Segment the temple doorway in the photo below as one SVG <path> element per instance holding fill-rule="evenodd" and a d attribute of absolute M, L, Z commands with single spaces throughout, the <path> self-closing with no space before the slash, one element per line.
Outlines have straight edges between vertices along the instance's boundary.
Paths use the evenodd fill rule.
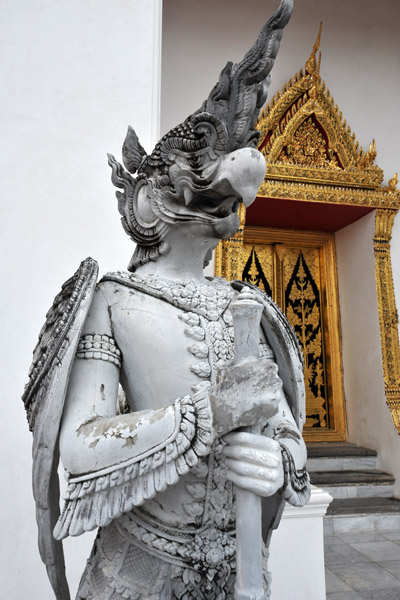
<path fill-rule="evenodd" d="M 340 441 L 346 439 L 346 423 L 340 340 L 340 314 L 338 308 L 338 298 L 334 235 L 330 233 L 249 227 L 245 231 L 243 243 L 243 269 L 241 279 L 257 286 L 271 296 L 286 315 L 297 335 L 304 356 L 306 397 L 306 420 L 304 428 L 305 441 Z"/>
<path fill-rule="evenodd" d="M 268 104 L 260 115 L 257 127 L 260 132 L 259 149 L 266 159 L 266 175 L 255 201 L 247 210 L 240 210 L 241 227 L 234 237 L 219 244 L 215 257 L 215 274 L 229 280 L 240 279 L 256 285 L 268 293 L 286 314 L 296 333 L 304 355 L 306 396 L 306 420 L 304 435 L 307 442 L 343 442 L 347 440 L 346 405 L 343 378 L 341 339 L 347 339 L 340 320 L 340 290 L 338 285 L 335 243 L 335 233 L 371 212 L 375 211 L 375 231 L 371 245 L 375 258 L 375 271 L 386 400 L 396 427 L 400 432 L 400 350 L 397 329 L 398 319 L 394 296 L 390 250 L 391 228 L 400 204 L 400 192 L 396 189 L 397 174 L 383 186 L 383 172 L 375 163 L 376 149 L 374 140 L 366 152 L 361 148 L 320 75 L 320 59 L 316 56 L 319 44 L 319 36 L 305 65 Z"/>

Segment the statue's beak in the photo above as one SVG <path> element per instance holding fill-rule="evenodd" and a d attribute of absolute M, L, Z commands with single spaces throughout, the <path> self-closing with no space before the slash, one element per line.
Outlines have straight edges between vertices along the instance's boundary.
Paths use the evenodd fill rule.
<path fill-rule="evenodd" d="M 217 175 L 213 183 L 213 189 L 218 192 L 221 196 L 233 196 L 242 201 L 247 208 L 254 200 L 257 194 L 259 188 L 264 179 L 266 169 L 266 165 L 264 157 L 258 150 L 251 148 L 244 148 L 233 151 L 221 158 Z"/>

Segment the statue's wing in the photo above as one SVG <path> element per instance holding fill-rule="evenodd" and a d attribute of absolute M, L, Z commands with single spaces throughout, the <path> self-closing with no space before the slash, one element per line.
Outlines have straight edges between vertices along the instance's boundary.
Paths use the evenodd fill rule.
<path fill-rule="evenodd" d="M 299 430 L 302 431 L 305 420 L 305 397 L 304 374 L 304 360 L 297 337 L 287 318 L 273 300 L 252 284 L 236 281 L 230 282 L 234 289 L 241 290 L 243 286 L 249 287 L 255 291 L 259 300 L 263 303 L 264 307 L 261 324 L 269 344 L 273 350 L 283 384 L 285 394 Z"/>
<path fill-rule="evenodd" d="M 246 54 L 241 62 L 237 64 L 228 63 L 222 71 L 219 80 L 202 106 L 199 112 L 208 112 L 219 118 L 226 126 L 228 133 L 228 152 L 245 147 L 257 147 L 259 133 L 254 128 L 261 108 L 266 101 L 270 80 L 270 72 L 272 68 L 278 51 L 283 30 L 290 18 L 293 6 L 293 0 L 281 0 L 280 6 L 263 27 L 254 45 Z"/>
<path fill-rule="evenodd" d="M 60 422 L 62 415 L 68 381 L 81 330 L 91 303 L 97 279 L 98 269 L 97 262 L 90 258 L 83 261 L 75 274 L 62 287 L 46 317 L 46 321 L 40 332 L 38 343 L 34 351 L 32 364 L 29 374 L 29 379 L 22 398 L 24 402 L 30 428 L 33 433 L 33 492 L 36 504 L 36 514 L 38 526 L 39 549 L 57 600 L 69 600 L 70 596 L 66 579 L 62 543 L 53 538 L 53 529 L 59 516 L 59 483 L 57 469 L 59 460 L 58 441 Z"/>

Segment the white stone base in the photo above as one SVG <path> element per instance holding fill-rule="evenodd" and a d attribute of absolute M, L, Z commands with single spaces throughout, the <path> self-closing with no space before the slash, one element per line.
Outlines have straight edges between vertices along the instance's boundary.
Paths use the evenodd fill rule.
<path fill-rule="evenodd" d="M 311 498 L 307 505 L 301 508 L 296 508 L 286 505 L 278 530 L 273 533 L 270 546 L 270 552 L 269 569 L 272 574 L 272 587 L 271 600 L 322 600 L 326 599 L 325 584 L 323 534 L 323 518 L 332 499 L 331 495 L 319 488 L 312 486 Z"/>

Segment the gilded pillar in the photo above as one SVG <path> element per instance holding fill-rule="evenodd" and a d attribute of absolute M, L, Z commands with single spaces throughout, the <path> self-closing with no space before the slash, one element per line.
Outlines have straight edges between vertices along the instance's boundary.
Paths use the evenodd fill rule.
<path fill-rule="evenodd" d="M 391 412 L 394 424 L 400 434 L 400 352 L 398 328 L 399 318 L 396 307 L 392 271 L 390 247 L 392 228 L 395 217 L 398 211 L 389 209 L 377 209 L 375 220 L 374 251 L 375 257 L 376 282 L 381 336 L 382 358 L 386 400 Z"/>

